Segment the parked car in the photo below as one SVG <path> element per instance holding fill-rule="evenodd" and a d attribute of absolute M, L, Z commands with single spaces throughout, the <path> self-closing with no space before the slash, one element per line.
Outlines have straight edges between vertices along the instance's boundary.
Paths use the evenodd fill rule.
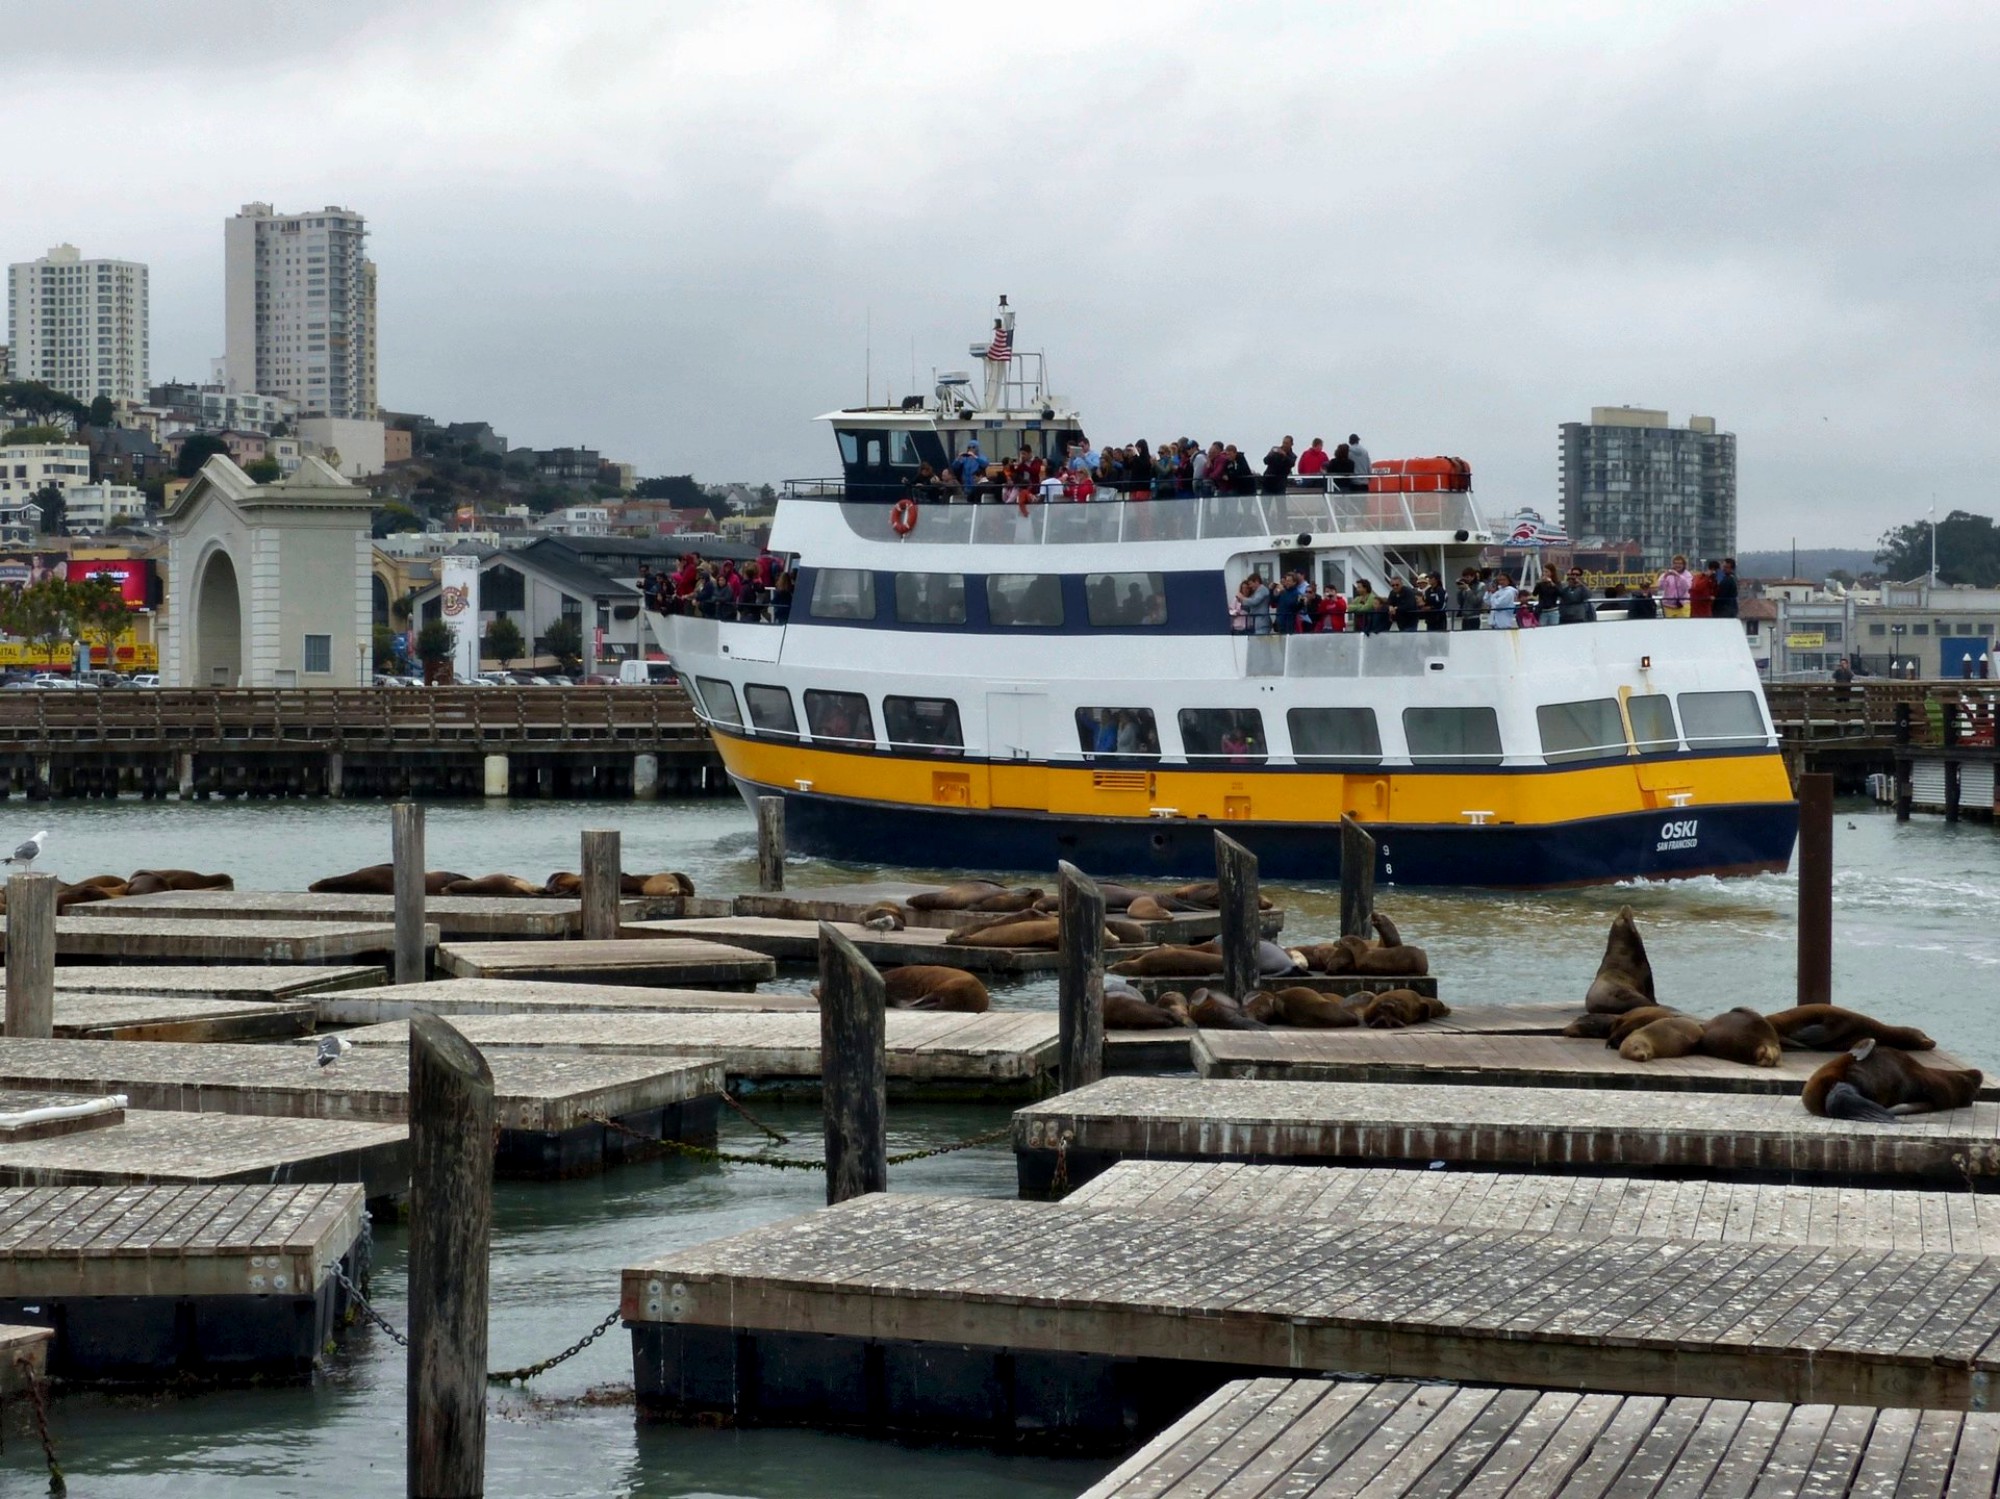
<path fill-rule="evenodd" d="M 76 690 L 80 687 L 95 687 L 95 683 L 80 683 L 68 677 L 50 673 L 39 673 L 32 679 L 30 685 L 37 690 Z"/>
<path fill-rule="evenodd" d="M 672 663 L 664 660 L 647 660 L 631 659 L 619 662 L 617 681 L 623 685 L 657 685 L 670 684 L 677 679 Z"/>
<path fill-rule="evenodd" d="M 131 686 L 137 688 L 157 688 L 161 685 L 158 673 L 140 673 L 132 676 L 128 681 Z"/>

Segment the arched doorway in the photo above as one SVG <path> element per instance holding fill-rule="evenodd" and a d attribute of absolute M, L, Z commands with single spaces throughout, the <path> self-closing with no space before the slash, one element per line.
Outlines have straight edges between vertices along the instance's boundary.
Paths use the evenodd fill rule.
<path fill-rule="evenodd" d="M 388 584 L 380 572 L 371 572 L 371 622 L 378 627 L 390 624 L 390 596 Z"/>
<path fill-rule="evenodd" d="M 198 574 L 195 598 L 194 685 L 205 687 L 236 687 L 243 674 L 241 604 L 236 571 L 227 551 L 217 550 L 209 556 Z"/>

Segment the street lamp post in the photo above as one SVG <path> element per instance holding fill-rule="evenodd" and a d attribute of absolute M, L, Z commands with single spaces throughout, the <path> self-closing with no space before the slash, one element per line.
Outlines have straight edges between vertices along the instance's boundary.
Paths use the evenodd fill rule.
<path fill-rule="evenodd" d="M 1893 642 L 1890 676 L 1893 680 L 1901 677 L 1901 659 L 1902 639 L 1906 626 L 1900 623 L 1894 623 L 1889 626 Z"/>

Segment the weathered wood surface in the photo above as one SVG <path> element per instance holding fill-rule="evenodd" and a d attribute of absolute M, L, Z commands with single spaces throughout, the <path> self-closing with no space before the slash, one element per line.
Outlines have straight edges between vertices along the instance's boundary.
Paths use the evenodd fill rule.
<path fill-rule="evenodd" d="M 440 946 L 437 955 L 438 969 L 455 977 L 644 985 L 653 987 L 702 986 L 747 988 L 776 976 L 775 962 L 763 953 L 714 941 L 664 937 L 648 933 L 639 938 L 604 941 L 457 943 Z"/>
<path fill-rule="evenodd" d="M 1109 1075 L 1155 1075 L 1165 1073 L 1189 1073 L 1193 1071 L 1192 1042 L 1197 1032 L 1192 1028 L 1155 1030 L 1106 1030 L 1104 1038 L 1104 1074 Z"/>
<path fill-rule="evenodd" d="M 1059 1054 L 1059 1086 L 1066 1092 L 1100 1079 L 1104 1071 L 1104 981 L 1103 948 L 1105 900 L 1100 886 L 1065 861 L 1059 865 L 1060 897 L 1060 967 L 1058 976 Z"/>
<path fill-rule="evenodd" d="M 170 1183 L 250 1183 L 357 1182 L 370 1199 L 399 1196 L 408 1188 L 408 1131 L 403 1125 L 324 1119 L 295 1119 L 128 1109 L 116 1127 L 17 1143 L 0 1139 L 0 1184 L 28 1186 Z"/>
<path fill-rule="evenodd" d="M 108 965 L 73 965 L 56 969 L 55 986 L 58 995 L 135 995 L 189 999 L 279 1001 L 335 990 L 379 986 L 388 983 L 387 969 L 378 965 L 224 965 L 208 966 L 123 967 Z"/>
<path fill-rule="evenodd" d="M 139 917 L 113 922 L 95 916 L 66 915 L 56 918 L 58 959 L 130 964 L 167 963 L 325 964 L 392 951 L 394 928 L 388 923 Z M 437 942 L 436 929 L 430 928 L 427 941 Z M 0 938 L 4 938 L 5 918 L 0 916 Z"/>
<path fill-rule="evenodd" d="M 867 882 L 769 892 L 750 892 L 734 897 L 732 915 L 858 924 L 869 908 L 883 901 L 905 906 L 906 929 L 950 929 L 988 920 L 991 913 L 954 910 L 913 910 L 906 907 L 912 896 L 944 889 L 941 885 L 892 882 Z M 1167 920 L 1136 922 L 1152 943 L 1195 943 L 1218 936 L 1221 917 L 1214 911 L 1179 913 Z M 1277 907 L 1260 912 L 1260 925 L 1265 937 L 1275 937 L 1284 929 L 1286 910 Z"/>
<path fill-rule="evenodd" d="M 1216 866 L 1220 922 L 1219 943 L 1224 965 L 1222 985 L 1226 992 L 1241 997 L 1257 987 L 1259 933 L 1259 867 L 1255 854 L 1219 830 L 1212 833 Z"/>
<path fill-rule="evenodd" d="M 179 891 L 96 902 L 74 907 L 70 913 L 78 918 L 325 921 L 393 924 L 394 908 L 392 895 L 239 890 L 231 891 Z M 579 900 L 562 898 L 426 896 L 425 917 L 447 939 L 563 938 L 579 930 Z M 626 903 L 635 918 L 652 903 L 635 901 Z"/>
<path fill-rule="evenodd" d="M 817 1005 L 810 995 L 472 978 L 435 980 L 424 984 L 360 988 L 321 994 L 313 1000 L 321 1026 L 363 1026 L 406 1019 L 420 1009 L 446 1016 L 591 1013 L 628 1014 L 699 1012 L 817 1012 Z"/>
<path fill-rule="evenodd" d="M 578 1051 L 588 1054 L 664 1058 L 718 1058 L 729 1076 L 756 1078 L 818 1078 L 821 1070 L 820 1017 L 816 1006 L 808 1013 L 682 1013 L 662 1014 L 466 1015 L 449 1017 L 455 1028 L 496 1059 L 515 1054 Z M 909 1082 L 1030 1081 L 1053 1072 L 1058 1055 L 1057 1016 L 1048 1011 L 991 1011 L 978 1015 L 891 1009 L 885 1016 L 888 1077 Z M 391 1022 L 346 1032 L 359 1053 L 406 1044 L 407 1025 Z"/>
<path fill-rule="evenodd" d="M 0 1297 L 288 1295 L 315 1290 L 363 1233 L 364 1192 L 357 1184 L 301 1185 L 80 1186 L 0 1189 Z"/>
<path fill-rule="evenodd" d="M 1292 1371 L 1336 1369 L 1499 1382 L 1532 1374 L 1544 1383 L 1632 1393 L 1967 1408 L 1983 1402 L 2000 1368 L 2000 1302 L 1988 1257 L 1836 1246 L 1695 1242 L 1427 1227 L 1405 1223 L 1294 1222 L 1277 1232 L 1269 1220 L 888 1193 L 679 1251 L 623 1272 L 621 1309 L 628 1323 L 977 1347 Z"/>
<path fill-rule="evenodd" d="M 136 1041 L 235 1042 L 296 1038 L 313 1032 L 317 1015 L 312 1001 L 269 1002 L 129 994 L 99 995 L 59 993 L 55 1007 L 55 1034 L 57 1038 Z"/>
<path fill-rule="evenodd" d="M 125 1108 L 115 1096 L 80 1093 L 10 1091 L 0 1093 L 0 1141 L 25 1141 L 106 1128 L 124 1122 Z"/>
<path fill-rule="evenodd" d="M 1340 831 L 1341 857 L 1340 882 L 1340 934 L 1370 938 L 1374 935 L 1371 922 L 1377 857 L 1377 842 L 1352 816 L 1342 815 Z"/>
<path fill-rule="evenodd" d="M 1832 1003 L 1834 838 L 1833 831 L 1834 778 L 1831 774 L 1810 773 L 1799 776 L 1797 793 L 1799 807 L 1796 1003 L 1802 1005 Z"/>
<path fill-rule="evenodd" d="M 886 998 L 881 974 L 832 925 L 821 923 L 819 965 L 823 1135 L 827 1203 L 832 1204 L 888 1189 L 887 1135 Z"/>
<path fill-rule="evenodd" d="M 1449 1495 L 1560 1495 L 1573 1499 L 1650 1495 L 1772 1499 L 1806 1492 L 1818 1499 L 1991 1499 L 2000 1467 L 2000 1414 L 1686 1396 L 1626 1395 L 1381 1381 L 1262 1378 L 1229 1382 L 1086 1492 L 1082 1499 L 1153 1499 L 1157 1496 L 1251 1499 L 1279 1495 L 1368 1495 L 1375 1499 Z"/>
<path fill-rule="evenodd" d="M 864 957 L 883 968 L 917 964 L 944 964 L 975 972 L 1019 973 L 1053 971 L 1059 966 L 1059 955 L 1054 949 L 992 948 L 948 944 L 942 931 L 919 929 L 876 931 L 853 923 L 832 923 Z M 804 963 L 817 961 L 818 921 L 759 917 L 720 918 L 628 923 L 620 929 L 630 937 L 675 938 L 730 944 L 788 962 Z"/>
<path fill-rule="evenodd" d="M 1535 1174 L 1137 1160 L 1122 1162 L 1066 1196 L 1065 1205 L 1192 1215 L 1223 1213 L 1293 1221 L 1392 1222 L 1483 1230 L 1529 1231 L 1709 1242 L 1838 1245 L 1961 1254 L 2000 1255 L 2000 1198 L 1970 1192 Z"/>
<path fill-rule="evenodd" d="M 1669 1169 L 1709 1175 L 1751 1171 L 1963 1181 L 2000 1177 L 2000 1104 L 1982 1101 L 1962 1110 L 1908 1117 L 1892 1127 L 1809 1115 L 1795 1098 L 1756 1094 L 1169 1079 L 1124 1077 L 1021 1109 L 1014 1115 L 1016 1151 L 1051 1153 L 1066 1132 L 1069 1151 L 1114 1156 L 1214 1159 L 1411 1161 L 1573 1169 Z"/>
<path fill-rule="evenodd" d="M 0 1323 L 0 1395 L 11 1396 L 22 1392 L 46 1375 L 48 1356 L 54 1335 L 51 1328 Z"/>
<path fill-rule="evenodd" d="M 781 892 L 785 887 L 786 846 L 784 800 L 777 796 L 760 796 L 756 799 L 755 812 L 758 864 L 758 887 L 760 892 Z"/>
<path fill-rule="evenodd" d="M 1406 988 L 1429 997 L 1439 996 L 1437 976 L 1389 978 L 1342 975 L 1305 974 L 1261 979 L 1252 988 L 1276 989 L 1293 986 L 1308 987 L 1322 994 L 1347 995 L 1364 991 L 1372 993 L 1391 988 Z M 1153 999 L 1171 989 L 1190 995 L 1198 986 L 1221 990 L 1226 988 L 1226 980 L 1220 974 L 1207 976 L 1127 977 L 1126 981 Z M 1573 1007 L 1563 1007 L 1562 1021 L 1549 1027 L 1556 1031 L 1583 1010 L 1580 1002 Z M 1114 964 L 1124 957 L 1133 955 L 1138 949 L 1108 949 L 1107 964 Z M 1536 1006 L 1527 1008 L 1538 1010 L 1555 1008 Z"/>
<path fill-rule="evenodd" d="M 581 833 L 580 866 L 582 887 L 580 936 L 588 941 L 607 941 L 616 939 L 621 918 L 619 892 L 622 859 L 620 833 L 614 829 L 589 829 Z"/>
<path fill-rule="evenodd" d="M 436 939 L 427 940 L 425 909 L 428 898 L 424 807 L 419 803 L 404 801 L 391 806 L 391 832 L 394 936 L 391 970 L 396 983 L 420 982 L 427 977 L 428 954 Z"/>
<path fill-rule="evenodd" d="M 356 1047 L 329 1068 L 317 1066 L 313 1047 L 142 1042 L 9 1040 L 0 1040 L 0 1087 L 127 1095 L 134 1108 L 298 1118 L 404 1122 L 408 1111 L 407 1057 L 399 1047 Z M 569 1049 L 540 1051 L 510 1049 L 493 1059 L 503 1129 L 558 1132 L 587 1122 L 591 1114 L 621 1116 L 719 1093 L 723 1082 L 720 1064 L 677 1057 L 616 1056 Z"/>
<path fill-rule="evenodd" d="M 1313 1081 L 1706 1091 L 1797 1095 L 1814 1071 L 1831 1059 L 1825 1052 L 1785 1051 L 1776 1067 L 1762 1069 L 1699 1054 L 1644 1063 L 1629 1061 L 1599 1041 L 1532 1035 L 1434 1032 L 1428 1024 L 1403 1030 L 1273 1028 L 1262 1032 L 1202 1030 L 1192 1050 L 1196 1069 L 1204 1077 Z M 1941 1050 L 1923 1056 L 1929 1065 L 1958 1069 L 1969 1064 Z M 1981 1097 L 2000 1097 L 2000 1090 L 1987 1088 Z"/>
<path fill-rule="evenodd" d="M 6 989 L 4 1008 L 4 1034 L 11 1036 L 47 1038 L 53 1035 L 53 979 L 56 953 L 55 938 L 57 880 L 53 875 L 22 872 L 7 879 L 7 904 L 15 925 L 15 939 L 7 944 L 5 955 Z"/>

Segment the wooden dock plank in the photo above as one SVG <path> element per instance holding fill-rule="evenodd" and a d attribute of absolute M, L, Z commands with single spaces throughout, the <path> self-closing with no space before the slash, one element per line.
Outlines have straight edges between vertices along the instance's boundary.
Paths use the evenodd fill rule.
<path fill-rule="evenodd" d="M 394 897 L 390 895 L 234 890 L 230 891 L 176 891 L 90 903 L 72 908 L 75 916 L 89 919 L 315 921 L 393 925 Z M 580 931 L 580 900 L 548 897 L 427 896 L 424 917 L 446 938 L 496 939 L 563 938 Z M 631 903 L 632 915 L 642 914 L 642 903 Z"/>
<path fill-rule="evenodd" d="M 764 954 L 719 942 L 651 936 L 598 941 L 449 943 L 437 949 L 438 968 L 455 977 L 638 985 L 652 987 L 697 987 L 748 988 L 775 977 L 775 962 Z"/>
<path fill-rule="evenodd" d="M 938 930 L 910 929 L 883 932 L 850 923 L 832 923 L 873 963 L 882 967 L 939 963 L 975 972 L 1022 973 L 1053 971 L 1060 957 L 1053 949 L 990 948 L 950 944 Z M 788 963 L 814 962 L 818 955 L 818 923 L 760 916 L 636 922 L 621 925 L 621 933 L 632 938 L 674 938 L 721 943 L 758 952 Z"/>
<path fill-rule="evenodd" d="M 1454 1163 L 1564 1170 L 1665 1168 L 1710 1176 L 1752 1172 L 1786 1172 L 1799 1178 L 1893 1179 L 1908 1184 L 2000 1177 L 2000 1104 L 1985 1102 L 1935 1116 L 1926 1130 L 1820 1118 L 1784 1096 L 1728 1093 L 1280 1082 L 1117 1077 L 1016 1112 L 1014 1133 L 1026 1190 L 1041 1190 L 1063 1137 L 1073 1182 L 1121 1157 Z"/>
<path fill-rule="evenodd" d="M 136 994 L 90 995 L 57 991 L 54 1007 L 54 1035 L 59 1038 L 136 1041 L 224 1042 L 291 1039 L 312 1033 L 317 1019 L 313 1001 L 222 1000 Z"/>
<path fill-rule="evenodd" d="M 389 978 L 385 967 L 365 964 L 281 964 L 277 965 L 229 964 L 148 967 L 103 965 L 72 965 L 55 970 L 55 995 L 93 996 L 134 995 L 162 998 L 277 1002 L 339 989 L 382 986 Z"/>
<path fill-rule="evenodd" d="M 1440 997 L 1437 975 L 1391 979 L 1345 975 L 1306 974 L 1267 980 L 1268 987 L 1300 986 L 1323 994 L 1344 995 L 1402 987 L 1430 997 Z M 1505 1030 L 1526 1029 L 1558 1031 L 1579 1013 L 1580 1006 L 1521 1008 L 1550 1011 L 1547 1016 L 1475 1015 L 1470 1023 L 1493 1025 Z M 1191 995 L 1199 987 L 1221 988 L 1219 976 L 1162 977 L 1139 975 L 1123 979 L 1150 999 L 1172 990 Z M 1141 948 L 1106 950 L 1107 965 L 1138 954 Z M 1452 1030 L 1470 1033 L 1469 1025 L 1463 1021 Z M 1552 1018 L 1556 1007 L 1563 1012 L 1559 1021 Z M 1447 1021 L 1428 1022 L 1442 1029 Z"/>
<path fill-rule="evenodd" d="M 913 910 L 906 904 L 917 895 L 942 890 L 944 886 L 895 882 L 869 882 L 819 887 L 794 888 L 778 892 L 747 892 L 734 897 L 730 915 L 858 924 L 872 907 L 885 902 L 903 907 L 906 929 L 952 929 L 988 920 L 992 913 L 958 910 Z M 1220 914 L 1214 911 L 1176 913 L 1170 919 L 1135 922 L 1153 943 L 1194 944 L 1219 936 Z M 1263 934 L 1274 938 L 1283 931 L 1286 910 L 1276 907 L 1260 912 Z M 1053 893 L 1056 883 L 1051 876 L 1043 888 Z"/>
<path fill-rule="evenodd" d="M 13 1397 L 26 1391 L 31 1384 L 39 1381 L 46 1375 L 49 1351 L 54 1337 L 53 1330 L 47 1327 L 13 1324 L 0 1324 L 0 1396 Z"/>
<path fill-rule="evenodd" d="M 140 917 L 114 922 L 84 916 L 66 915 L 56 918 L 58 960 L 116 964 L 333 964 L 388 951 L 393 947 L 393 924 L 319 921 L 273 921 Z M 427 927 L 427 943 L 436 945 L 436 927 Z M 5 917 L 0 915 L 0 945 L 4 945 Z"/>
<path fill-rule="evenodd" d="M 313 1000 L 321 1026 L 358 1026 L 405 1020 L 418 1010 L 448 1016 L 593 1013 L 626 1014 L 697 1012 L 818 1012 L 811 995 L 710 989 L 653 988 L 633 985 L 547 982 L 478 978 L 449 978 L 416 984 L 356 988 L 324 993 Z"/>

